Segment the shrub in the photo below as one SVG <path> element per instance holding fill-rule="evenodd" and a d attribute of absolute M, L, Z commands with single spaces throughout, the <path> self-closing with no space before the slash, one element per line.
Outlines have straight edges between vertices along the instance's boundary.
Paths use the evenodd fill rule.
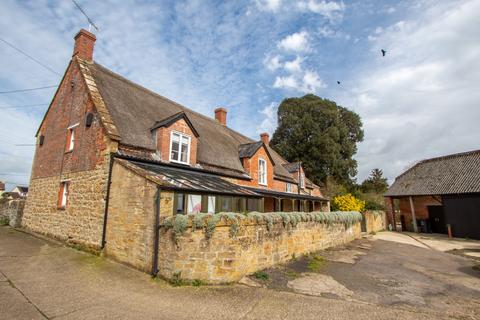
<path fill-rule="evenodd" d="M 256 279 L 263 280 L 265 281 L 269 279 L 269 274 L 264 271 L 258 271 L 254 273 L 253 274 L 253 275 Z"/>
<path fill-rule="evenodd" d="M 360 212 L 364 211 L 365 207 L 365 202 L 356 198 L 350 194 L 345 194 L 347 195 L 341 195 L 337 196 L 332 199 L 332 209 L 336 211 L 356 211 Z"/>
<path fill-rule="evenodd" d="M 1 218 L 0 216 L 0 226 L 4 226 L 9 225 L 9 219 L 6 217 L 2 216 Z"/>
<path fill-rule="evenodd" d="M 313 272 L 317 272 L 325 265 L 326 261 L 324 257 L 316 255 L 313 255 L 310 259 L 307 266 L 309 270 Z"/>
<path fill-rule="evenodd" d="M 192 231 L 203 229 L 207 240 L 211 238 L 218 222 L 223 219 L 230 224 L 230 236 L 235 237 L 238 232 L 240 220 L 247 219 L 251 219 L 258 223 L 266 223 L 267 230 L 270 231 L 273 229 L 273 224 L 281 222 L 284 228 L 287 229 L 296 227 L 299 222 L 309 222 L 322 223 L 330 225 L 337 223 L 341 223 L 350 226 L 361 221 L 363 217 L 359 212 L 353 211 L 347 212 L 273 212 L 267 213 L 255 212 L 251 212 L 244 214 L 229 212 L 224 212 L 215 214 L 203 213 L 183 215 L 176 215 L 165 219 L 163 224 L 166 229 L 173 229 L 175 236 L 180 236 L 187 230 L 190 218 L 192 221 Z"/>

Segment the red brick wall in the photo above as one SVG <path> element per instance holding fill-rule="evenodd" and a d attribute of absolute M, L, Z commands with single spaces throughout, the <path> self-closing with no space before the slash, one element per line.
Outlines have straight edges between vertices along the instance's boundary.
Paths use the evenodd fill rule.
<path fill-rule="evenodd" d="M 428 210 L 427 206 L 441 205 L 437 199 L 431 196 L 414 196 L 413 199 L 414 206 L 416 219 L 428 219 Z M 408 196 L 407 197 L 399 199 L 399 203 L 400 215 L 403 215 L 405 218 L 405 223 L 408 231 L 413 231 L 412 217 L 410 204 Z"/>
<path fill-rule="evenodd" d="M 170 148 L 171 132 L 176 131 L 184 134 L 190 136 L 191 140 L 190 153 L 190 165 L 195 165 L 197 161 L 197 147 L 198 141 L 194 134 L 184 119 L 180 119 L 168 127 L 162 127 L 157 130 L 157 150 L 160 152 L 162 160 L 169 161 L 170 157 Z"/>
<path fill-rule="evenodd" d="M 273 174 L 273 165 L 267 153 L 265 148 L 261 147 L 257 151 L 251 158 L 247 159 L 243 159 L 244 167 L 247 173 L 251 176 L 252 180 L 251 181 L 239 180 L 236 181 L 237 184 L 244 185 L 257 188 L 265 188 L 272 189 L 274 185 Z M 265 160 L 267 164 L 267 186 L 258 184 L 258 177 L 259 157 Z M 284 191 L 285 189 L 281 190 Z"/>
<path fill-rule="evenodd" d="M 63 173 L 71 173 L 93 169 L 104 160 L 103 154 L 106 148 L 104 130 L 97 115 L 76 62 L 72 62 L 60 87 L 54 99 L 39 131 L 39 135 L 45 135 L 43 146 L 37 144 L 32 171 L 32 179 L 59 175 Z M 75 130 L 75 148 L 70 152 L 66 152 L 68 133 L 67 127 L 79 123 Z M 87 112 L 94 112 L 94 120 L 90 128 L 85 127 L 85 117 Z M 73 80 L 74 86 L 70 85 Z"/>

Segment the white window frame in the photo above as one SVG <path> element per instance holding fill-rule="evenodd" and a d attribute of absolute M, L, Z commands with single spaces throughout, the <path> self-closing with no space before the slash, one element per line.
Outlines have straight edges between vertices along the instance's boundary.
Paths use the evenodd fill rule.
<path fill-rule="evenodd" d="M 180 132 L 172 130 L 170 134 L 170 142 L 169 157 L 169 161 L 171 162 L 190 165 L 191 139 L 191 137 L 190 136 Z M 180 136 L 179 147 L 179 153 L 178 151 L 179 156 L 179 160 L 172 159 L 172 155 L 173 137 L 174 134 L 178 134 Z M 181 149 L 182 137 L 183 137 L 187 138 L 188 142 L 187 158 L 186 162 L 181 161 Z"/>
<path fill-rule="evenodd" d="M 293 192 L 293 186 L 292 184 L 287 182 L 286 185 L 286 192 L 291 193 Z"/>
<path fill-rule="evenodd" d="M 60 208 L 66 208 L 66 206 L 68 202 L 69 192 L 70 184 L 70 180 L 62 180 L 61 182 L 62 192 L 60 206 Z"/>
<path fill-rule="evenodd" d="M 75 146 L 75 133 L 76 127 L 80 124 L 78 123 L 75 124 L 70 126 L 67 129 L 69 133 L 70 139 L 69 143 L 69 147 L 67 151 L 68 152 L 73 151 Z"/>
<path fill-rule="evenodd" d="M 261 158 L 259 158 L 258 161 L 258 181 L 259 185 L 262 185 L 267 186 L 268 177 L 267 174 L 267 162 L 265 159 Z M 260 170 L 261 166 L 260 163 L 263 162 L 264 162 L 264 175 L 262 175 Z M 262 176 L 264 179 L 264 181 L 262 181 Z"/>
<path fill-rule="evenodd" d="M 300 173 L 300 188 L 304 189 L 305 187 L 305 175 L 302 171 L 302 173 Z"/>

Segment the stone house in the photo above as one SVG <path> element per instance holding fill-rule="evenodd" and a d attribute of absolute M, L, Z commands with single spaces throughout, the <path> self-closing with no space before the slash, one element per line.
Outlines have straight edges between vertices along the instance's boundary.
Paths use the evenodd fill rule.
<path fill-rule="evenodd" d="M 305 176 L 301 163 L 289 163 L 270 147 L 268 134 L 263 134 L 255 141 L 229 128 L 227 122 L 227 109 L 215 108 L 214 119 L 198 113 L 138 85 L 107 69 L 92 59 L 96 36 L 82 28 L 75 37 L 73 56 L 37 132 L 37 140 L 28 197 L 26 202 L 22 224 L 26 229 L 65 241 L 95 252 L 103 251 L 110 256 L 144 270 L 152 258 L 150 254 L 161 219 L 176 214 L 205 212 L 286 211 L 329 211 L 329 201 L 322 194 L 319 188 Z"/>
<path fill-rule="evenodd" d="M 22 198 L 26 198 L 28 194 L 28 187 L 24 186 L 16 186 L 11 192 L 19 194 Z"/>
<path fill-rule="evenodd" d="M 466 237 L 480 239 L 480 150 L 454 154 L 423 160 L 397 177 L 385 195 L 389 210 L 389 222 L 393 225 L 397 225 L 398 229 L 416 232 L 428 232 L 450 234 L 456 237 Z"/>

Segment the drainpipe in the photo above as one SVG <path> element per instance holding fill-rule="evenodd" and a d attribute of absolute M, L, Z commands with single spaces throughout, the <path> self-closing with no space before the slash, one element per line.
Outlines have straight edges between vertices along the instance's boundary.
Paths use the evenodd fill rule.
<path fill-rule="evenodd" d="M 156 198 L 155 211 L 154 234 L 154 243 L 152 267 L 151 276 L 156 277 L 159 271 L 158 268 L 158 252 L 159 248 L 160 232 L 160 202 L 161 191 L 160 186 L 157 186 Z"/>
<path fill-rule="evenodd" d="M 103 225 L 102 238 L 101 245 L 101 249 L 104 249 L 106 242 L 106 230 L 107 226 L 108 210 L 109 206 L 110 190 L 112 174 L 113 165 L 115 157 L 115 154 L 112 153 L 110 156 L 109 170 L 107 184 L 107 190 L 105 203 L 105 207 Z"/>

